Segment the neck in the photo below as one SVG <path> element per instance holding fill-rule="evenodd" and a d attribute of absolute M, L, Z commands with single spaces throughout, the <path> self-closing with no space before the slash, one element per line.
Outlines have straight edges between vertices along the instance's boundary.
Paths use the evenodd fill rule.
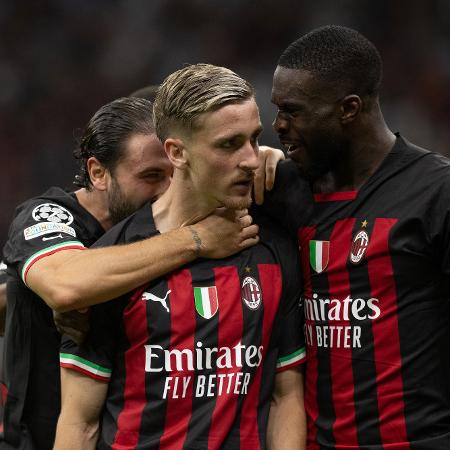
<path fill-rule="evenodd" d="M 95 217 L 102 227 L 106 230 L 110 229 L 113 225 L 110 218 L 108 210 L 106 195 L 104 192 L 98 191 L 94 189 L 90 191 L 84 188 L 83 188 L 76 191 L 75 194 L 81 206 L 85 209 L 94 217 Z"/>
<path fill-rule="evenodd" d="M 354 127 L 355 131 L 349 133 L 349 145 L 347 153 L 332 170 L 314 182 L 314 192 L 327 193 L 339 191 L 346 191 L 359 190 L 375 172 L 384 160 L 394 145 L 396 138 L 394 134 L 390 131 L 385 122 L 378 105 L 376 111 L 372 112 L 367 119 L 362 121 Z"/>
<path fill-rule="evenodd" d="M 207 216 L 219 205 L 215 204 L 213 200 L 206 198 L 204 194 L 196 192 L 192 184 L 188 182 L 180 176 L 174 175 L 170 185 L 166 192 L 152 205 L 153 215 L 156 227 L 161 232 L 166 232 L 177 228 L 195 223 Z"/>

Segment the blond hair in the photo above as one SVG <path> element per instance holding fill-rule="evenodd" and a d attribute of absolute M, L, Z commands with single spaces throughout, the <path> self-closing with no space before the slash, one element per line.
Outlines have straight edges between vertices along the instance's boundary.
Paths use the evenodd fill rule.
<path fill-rule="evenodd" d="M 198 119 L 201 114 L 214 111 L 228 104 L 240 103 L 254 97 L 254 89 L 249 83 L 227 68 L 206 64 L 195 64 L 180 69 L 168 76 L 161 85 L 156 96 L 153 109 L 153 118 L 157 136 L 163 142 L 173 130 L 188 132 L 195 130 L 198 126 Z"/>

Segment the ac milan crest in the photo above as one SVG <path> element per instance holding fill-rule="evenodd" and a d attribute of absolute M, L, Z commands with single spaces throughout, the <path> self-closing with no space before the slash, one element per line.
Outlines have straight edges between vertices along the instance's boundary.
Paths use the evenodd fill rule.
<path fill-rule="evenodd" d="M 249 309 L 254 310 L 258 309 L 262 301 L 262 295 L 260 287 L 257 281 L 251 276 L 246 276 L 243 281 L 241 288 L 241 293 L 242 299 L 246 305 Z"/>
<path fill-rule="evenodd" d="M 365 229 L 361 229 L 356 235 L 353 240 L 350 252 L 350 261 L 354 264 L 358 264 L 363 258 L 369 243 L 369 236 Z"/>

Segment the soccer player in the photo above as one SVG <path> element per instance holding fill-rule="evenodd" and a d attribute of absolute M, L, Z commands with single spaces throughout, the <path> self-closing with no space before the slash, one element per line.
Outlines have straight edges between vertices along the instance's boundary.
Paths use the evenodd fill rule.
<path fill-rule="evenodd" d="M 81 170 L 76 182 L 83 187 L 70 194 L 59 188 L 52 188 L 42 195 L 24 203 L 17 210 L 4 251 L 9 273 L 7 320 L 5 344 L 5 390 L 7 394 L 4 415 L 4 430 L 0 440 L 0 448 L 15 448 L 47 450 L 52 448 L 60 405 L 59 349 L 60 335 L 54 326 L 51 308 L 64 311 L 87 306 L 116 297 L 139 285 L 199 256 L 224 257 L 254 242 L 255 226 L 242 229 L 251 220 L 245 215 L 235 221 L 236 212 L 219 213 L 190 226 L 181 226 L 164 235 L 122 247 L 85 250 L 109 228 L 148 201 L 156 199 L 168 187 L 173 168 L 153 130 L 152 104 L 146 100 L 135 98 L 122 98 L 104 106 L 90 119 L 77 153 Z"/>
<path fill-rule="evenodd" d="M 55 445 L 60 450 L 95 448 L 97 439 L 99 448 L 180 449 L 249 449 L 268 448 L 303 449 L 305 433 L 302 374 L 298 367 L 305 357 L 298 302 L 299 282 L 296 250 L 289 239 L 265 227 L 260 229 L 261 243 L 234 256 L 219 260 L 199 260 L 110 302 L 92 308 L 90 333 L 82 347 L 66 340 L 61 351 L 62 381 L 62 406 Z M 171 74 L 162 84 L 154 105 L 154 116 L 157 133 L 175 170 L 169 189 L 151 206 L 147 205 L 103 236 L 97 245 L 122 244 L 139 237 L 170 231 L 206 215 L 219 206 L 235 209 L 247 208 L 251 202 L 252 179 L 258 164 L 258 140 L 261 124 L 252 86 L 228 69 L 199 63 Z"/>
<path fill-rule="evenodd" d="M 441 450 L 450 448 L 450 353 L 449 293 L 450 277 L 450 163 L 446 158 L 413 145 L 400 135 L 391 132 L 384 121 L 379 102 L 382 62 L 375 46 L 355 30 L 338 26 L 326 26 L 312 31 L 291 44 L 281 55 L 273 79 L 272 101 L 279 108 L 273 125 L 291 160 L 279 165 L 275 189 L 268 194 L 270 208 L 280 211 L 283 220 L 298 234 L 304 280 L 305 337 L 307 342 L 306 405 L 308 421 L 308 449 L 415 450 Z M 307 204 L 310 186 L 314 197 L 314 210 L 307 226 L 299 226 L 302 205 Z"/>

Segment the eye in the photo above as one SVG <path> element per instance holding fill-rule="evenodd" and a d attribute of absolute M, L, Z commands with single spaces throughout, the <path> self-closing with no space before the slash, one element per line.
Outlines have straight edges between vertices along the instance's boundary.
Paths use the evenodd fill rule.
<path fill-rule="evenodd" d="M 288 118 L 294 118 L 300 114 L 301 112 L 301 108 L 296 106 L 297 107 L 290 107 L 287 106 L 283 107 L 279 107 L 278 110 L 278 114 Z"/>
<path fill-rule="evenodd" d="M 234 144 L 233 141 L 227 140 L 228 141 L 223 141 L 220 145 L 220 147 L 225 149 L 229 149 L 233 148 Z"/>
<path fill-rule="evenodd" d="M 242 142 L 243 143 L 241 138 L 235 138 L 231 139 L 227 139 L 219 142 L 218 144 L 218 148 L 226 150 L 235 150 L 239 148 L 242 146 Z"/>
<path fill-rule="evenodd" d="M 165 178 L 165 173 L 161 171 L 156 171 L 158 172 L 150 172 L 143 174 L 141 178 L 149 182 L 157 182 Z"/>

